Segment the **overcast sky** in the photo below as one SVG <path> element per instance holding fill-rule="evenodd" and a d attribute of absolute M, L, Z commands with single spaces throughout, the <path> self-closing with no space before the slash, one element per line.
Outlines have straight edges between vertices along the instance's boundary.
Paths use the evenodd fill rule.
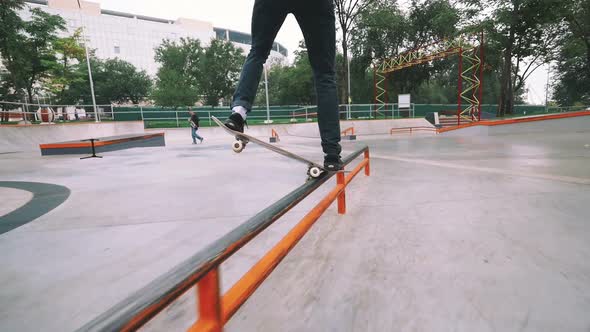
<path fill-rule="evenodd" d="M 155 17 L 175 20 L 180 17 L 189 18 L 211 22 L 214 26 L 236 30 L 249 33 L 251 16 L 254 0 L 126 0 L 89 0 L 101 4 L 101 8 Z M 303 37 L 294 17 L 289 15 L 277 37 L 276 41 L 280 43 L 289 50 L 290 56 L 296 50 L 299 42 Z M 539 70 L 529 78 L 529 90 L 528 98 L 530 103 L 544 104 L 546 79 L 547 73 L 544 68 Z M 399 3 L 407 2 L 403 0 Z"/>

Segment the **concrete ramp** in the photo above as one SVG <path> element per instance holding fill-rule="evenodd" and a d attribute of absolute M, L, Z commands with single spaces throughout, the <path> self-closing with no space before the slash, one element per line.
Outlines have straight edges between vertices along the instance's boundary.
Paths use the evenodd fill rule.
<path fill-rule="evenodd" d="M 343 131 L 351 127 L 355 129 L 355 134 L 360 136 L 369 135 L 389 135 L 392 128 L 428 127 L 435 128 L 426 120 L 422 118 L 418 119 L 377 120 L 347 121 L 340 121 L 341 130 Z M 275 124 L 251 126 L 246 129 L 247 134 L 267 141 L 271 136 L 272 129 L 276 131 L 280 137 L 320 138 L 317 121 L 307 123 L 285 124 Z M 166 134 L 166 139 L 167 143 L 173 143 L 190 141 L 190 128 L 173 128 L 164 130 L 158 129 L 150 129 L 146 132 L 155 132 L 164 131 Z M 227 139 L 227 133 L 222 129 L 217 126 L 200 128 L 199 133 L 208 141 L 212 139 L 223 138 Z"/>
<path fill-rule="evenodd" d="M 144 129 L 143 122 L 137 121 L 132 122 L 113 122 L 91 123 L 57 124 L 38 125 L 0 126 L 0 153 L 35 151 L 39 151 L 39 145 L 47 143 L 78 140 L 98 137 L 113 136 L 144 133 Z"/>
<path fill-rule="evenodd" d="M 355 135 L 380 135 L 389 134 L 392 128 L 426 127 L 430 127 L 435 128 L 426 119 L 420 118 L 415 119 L 378 120 L 341 121 L 340 124 L 343 131 L 349 128 L 354 128 Z M 296 136 L 301 137 L 308 137 L 319 138 L 319 131 L 317 123 L 307 123 L 303 124 L 278 125 L 273 127 L 280 135 Z"/>
<path fill-rule="evenodd" d="M 590 111 L 583 111 L 585 112 L 565 113 L 552 115 L 528 117 L 518 118 L 506 120 L 488 121 L 484 121 L 454 128 L 444 129 L 440 131 L 446 136 L 494 136 L 542 133 L 549 134 L 555 134 L 579 132 L 590 132 Z"/>

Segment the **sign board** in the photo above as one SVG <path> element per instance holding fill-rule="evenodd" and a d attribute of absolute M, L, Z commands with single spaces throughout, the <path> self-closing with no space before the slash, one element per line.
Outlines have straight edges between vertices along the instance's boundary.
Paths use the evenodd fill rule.
<path fill-rule="evenodd" d="M 398 108 L 401 109 L 407 109 L 411 108 L 411 95 L 409 94 L 402 94 L 398 95 Z"/>

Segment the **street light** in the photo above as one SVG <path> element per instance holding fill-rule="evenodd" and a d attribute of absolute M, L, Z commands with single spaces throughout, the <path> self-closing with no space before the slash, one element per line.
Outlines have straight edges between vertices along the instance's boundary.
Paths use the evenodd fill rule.
<path fill-rule="evenodd" d="M 90 84 L 92 100 L 93 104 L 93 108 L 95 116 L 95 122 L 100 122 L 100 120 L 97 108 L 95 96 L 94 87 L 91 68 L 88 46 L 86 35 L 84 31 L 84 27 L 82 17 L 82 10 L 80 0 L 77 1 L 79 8 L 80 23 L 82 30 L 82 37 L 84 41 L 86 59 L 87 61 L 87 66 Z"/>

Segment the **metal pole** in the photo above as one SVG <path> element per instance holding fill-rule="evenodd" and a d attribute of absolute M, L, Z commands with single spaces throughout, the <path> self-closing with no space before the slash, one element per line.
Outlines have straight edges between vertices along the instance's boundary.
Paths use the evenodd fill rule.
<path fill-rule="evenodd" d="M 26 116 L 28 119 L 28 117 L 30 113 L 29 106 L 29 101 L 28 96 L 29 95 L 25 94 L 25 104 Z M 26 124 L 27 120 L 26 118 L 25 122 Z"/>
<path fill-rule="evenodd" d="M 92 74 L 89 53 L 88 48 L 88 44 L 85 32 L 84 31 L 84 27 L 82 17 L 82 10 L 80 0 L 77 0 L 79 8 L 80 23 L 82 30 L 82 37 L 84 41 L 86 59 L 87 63 L 87 68 L 89 77 L 91 93 L 93 105 L 94 115 L 95 113 L 95 122 L 100 122 L 100 120 L 97 108 Z"/>
<path fill-rule="evenodd" d="M 483 31 L 481 32 L 480 59 L 480 68 L 479 76 L 480 81 L 479 92 L 478 118 L 478 121 L 481 121 L 482 106 L 483 100 L 483 93 L 484 77 L 485 55 L 485 36 Z"/>
<path fill-rule="evenodd" d="M 144 107 L 140 106 L 140 110 L 141 118 L 142 121 L 146 121 L 144 119 L 143 108 Z"/>
<path fill-rule="evenodd" d="M 462 88 L 463 82 L 462 83 L 463 61 L 463 49 L 460 49 L 459 54 L 459 70 L 458 68 L 459 73 L 458 82 L 458 99 L 457 120 L 457 125 L 460 125 L 462 107 L 461 109 L 462 103 L 462 92 L 463 92 Z"/>
<path fill-rule="evenodd" d="M 27 124 L 27 116 L 25 103 L 23 103 L 22 106 L 21 112 L 22 112 L 24 124 Z"/>
<path fill-rule="evenodd" d="M 350 120 L 351 118 L 351 83 L 350 64 L 350 58 L 348 58 L 347 61 L 348 80 L 348 96 L 347 119 Z"/>
<path fill-rule="evenodd" d="M 549 88 L 550 72 L 551 68 L 551 64 L 548 64 L 547 77 L 545 102 L 545 112 L 548 113 L 548 100 Z"/>
<path fill-rule="evenodd" d="M 271 123 L 270 116 L 269 98 L 268 85 L 268 80 L 267 67 L 268 66 L 264 65 L 265 87 L 266 93 L 266 99 L 267 115 L 267 119 L 265 123 L 269 124 Z"/>

